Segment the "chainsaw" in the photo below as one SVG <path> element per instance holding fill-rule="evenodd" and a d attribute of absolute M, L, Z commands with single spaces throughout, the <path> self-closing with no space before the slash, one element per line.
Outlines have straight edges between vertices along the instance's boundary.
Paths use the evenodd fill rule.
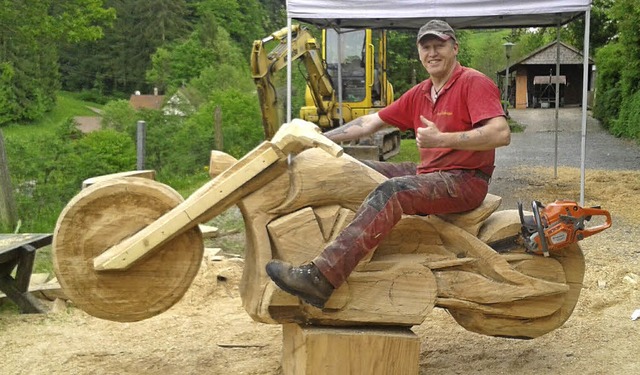
<path fill-rule="evenodd" d="M 582 208 L 575 201 L 567 200 L 558 200 L 545 206 L 538 201 L 532 201 L 532 215 L 525 215 L 521 201 L 517 204 L 521 223 L 521 236 L 528 252 L 548 257 L 550 252 L 556 251 L 610 227 L 612 223 L 610 213 L 606 210 L 596 207 Z M 586 223 L 596 216 L 601 216 L 605 218 L 605 223 L 587 228 Z"/>

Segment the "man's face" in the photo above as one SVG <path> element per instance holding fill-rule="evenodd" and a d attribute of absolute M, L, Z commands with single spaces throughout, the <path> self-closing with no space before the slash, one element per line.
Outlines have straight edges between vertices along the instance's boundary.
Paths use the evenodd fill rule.
<path fill-rule="evenodd" d="M 458 53 L 458 44 L 452 39 L 444 41 L 434 36 L 426 36 L 420 40 L 417 47 L 422 64 L 430 75 L 430 76 L 444 79 L 451 70 L 456 61 L 456 57 Z"/>

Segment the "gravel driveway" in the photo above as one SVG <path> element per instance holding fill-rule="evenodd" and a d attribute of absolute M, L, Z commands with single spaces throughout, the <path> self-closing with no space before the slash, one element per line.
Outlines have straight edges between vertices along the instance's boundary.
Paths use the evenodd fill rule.
<path fill-rule="evenodd" d="M 556 155 L 555 109 L 510 109 L 510 116 L 525 127 L 525 132 L 513 133 L 510 145 L 496 150 L 496 168 L 489 192 L 503 197 L 502 209 L 517 208 L 517 199 L 510 196 L 510 191 L 520 183 L 515 172 L 520 166 L 537 166 L 554 168 Z M 622 170 L 640 170 L 640 148 L 636 142 L 614 137 L 601 127 L 600 122 L 590 117 L 590 110 L 587 117 L 585 169 Z M 581 149 L 582 135 L 581 128 L 582 110 L 578 107 L 573 108 L 561 108 L 558 115 L 557 150 L 557 165 L 580 168 L 581 162 Z M 578 200 L 580 197 L 564 197 Z"/>

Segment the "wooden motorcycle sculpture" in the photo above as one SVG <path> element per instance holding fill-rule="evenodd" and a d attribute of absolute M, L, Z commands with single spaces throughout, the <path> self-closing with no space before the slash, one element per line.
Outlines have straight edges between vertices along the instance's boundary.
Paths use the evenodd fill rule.
<path fill-rule="evenodd" d="M 269 323 L 306 323 L 337 326 L 369 325 L 412 326 L 422 323 L 434 307 L 446 308 L 457 322 L 470 331 L 495 336 L 534 338 L 560 327 L 572 313 L 582 286 L 585 264 L 579 244 L 574 243 L 553 252 L 548 257 L 532 254 L 515 242 L 499 252 L 488 245 L 512 238 L 522 229 L 518 210 L 496 211 L 502 199 L 490 194 L 480 207 L 472 211 L 454 215 L 405 216 L 372 254 L 362 261 L 343 286 L 336 291 L 322 310 L 306 304 L 277 288 L 265 273 L 265 263 L 274 258 L 300 264 L 314 258 L 351 219 L 364 197 L 386 178 L 347 155 L 342 155 L 340 147 L 321 135 L 315 125 L 297 119 L 282 127 L 272 141 L 265 142 L 238 161 L 227 155 L 213 153 L 212 161 L 221 162 L 226 168 L 186 200 L 166 185 L 145 178 L 114 178 L 95 184 L 80 192 L 67 206 L 59 218 L 54 235 L 54 265 L 62 287 L 77 306 L 97 317 L 118 321 L 136 321 L 161 313 L 178 301 L 187 290 L 202 262 L 203 242 L 198 226 L 236 204 L 244 217 L 247 240 L 245 264 L 240 290 L 244 307 L 254 320 Z"/>

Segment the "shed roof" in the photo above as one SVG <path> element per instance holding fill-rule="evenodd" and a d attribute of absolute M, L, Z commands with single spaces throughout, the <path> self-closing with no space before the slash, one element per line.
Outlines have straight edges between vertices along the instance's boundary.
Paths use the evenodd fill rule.
<path fill-rule="evenodd" d="M 542 64 L 555 64 L 557 60 L 556 41 L 554 41 L 534 51 L 517 62 L 517 64 L 527 65 Z M 583 64 L 583 53 L 574 47 L 560 41 L 560 64 Z M 589 57 L 589 63 L 592 64 L 593 60 Z"/>
<path fill-rule="evenodd" d="M 130 104 L 137 110 L 142 108 L 153 109 L 161 109 L 163 105 L 165 96 L 163 95 L 131 95 L 130 100 Z"/>
<path fill-rule="evenodd" d="M 558 42 L 560 45 L 560 65 L 583 65 L 583 54 L 576 48 L 560 41 L 560 42 L 554 41 L 532 52 L 514 63 L 510 64 L 509 68 L 511 71 L 514 67 L 524 65 L 555 65 L 557 61 L 557 53 L 556 46 Z M 506 72 L 506 68 L 497 73 L 502 75 Z M 589 64 L 594 64 L 593 59 L 589 58 Z"/>

